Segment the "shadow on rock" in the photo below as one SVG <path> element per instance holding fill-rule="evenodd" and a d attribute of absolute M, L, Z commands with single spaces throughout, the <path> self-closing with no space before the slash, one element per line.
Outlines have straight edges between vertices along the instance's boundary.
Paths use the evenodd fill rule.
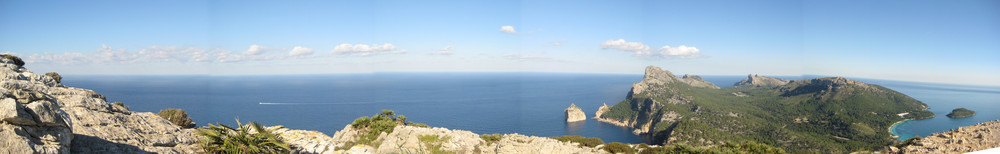
<path fill-rule="evenodd" d="M 85 135 L 78 134 L 74 134 L 74 137 L 71 143 L 71 153 L 151 153 L 140 148 L 136 146 L 132 145 L 117 143 L 102 139 L 97 137 Z"/>

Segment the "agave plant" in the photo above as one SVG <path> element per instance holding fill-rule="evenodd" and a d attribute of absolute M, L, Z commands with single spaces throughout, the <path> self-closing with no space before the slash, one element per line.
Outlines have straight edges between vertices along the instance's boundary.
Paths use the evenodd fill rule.
<path fill-rule="evenodd" d="M 237 118 L 236 122 L 240 127 L 234 128 L 218 122 L 216 126 L 211 124 L 207 127 L 199 129 L 197 134 L 203 136 L 201 143 L 202 148 L 207 152 L 212 153 L 224 153 L 228 154 L 249 153 L 289 153 L 292 147 L 283 141 L 280 137 L 264 127 L 256 122 L 250 122 L 249 124 L 243 125 Z"/>

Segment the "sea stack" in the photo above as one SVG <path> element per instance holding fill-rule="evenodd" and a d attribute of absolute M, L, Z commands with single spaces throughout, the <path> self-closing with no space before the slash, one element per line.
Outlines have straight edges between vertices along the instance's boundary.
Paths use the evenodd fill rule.
<path fill-rule="evenodd" d="M 575 104 L 571 104 L 566 110 L 565 108 L 566 117 L 566 121 L 569 122 L 573 122 L 582 121 L 586 120 L 586 116 L 584 112 L 577 106 Z"/>

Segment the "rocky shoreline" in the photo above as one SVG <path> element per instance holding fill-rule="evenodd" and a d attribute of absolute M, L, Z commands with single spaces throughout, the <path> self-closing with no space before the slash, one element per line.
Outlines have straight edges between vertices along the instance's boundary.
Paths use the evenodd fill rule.
<path fill-rule="evenodd" d="M 962 127 L 943 132 L 933 134 L 915 141 L 915 142 L 900 149 L 890 148 L 890 153 L 963 153 L 994 148 L 1000 146 L 1000 120 L 979 123 L 972 126 Z"/>

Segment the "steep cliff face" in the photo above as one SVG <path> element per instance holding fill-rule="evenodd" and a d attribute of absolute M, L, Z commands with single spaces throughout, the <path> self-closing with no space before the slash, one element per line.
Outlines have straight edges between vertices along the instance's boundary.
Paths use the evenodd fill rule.
<path fill-rule="evenodd" d="M 648 138 L 655 143 L 671 144 L 680 143 L 698 145 L 713 145 L 729 142 L 756 141 L 785 148 L 793 152 L 844 152 L 864 148 L 874 148 L 892 141 L 887 132 L 873 130 L 886 130 L 893 122 L 909 118 L 922 118 L 934 115 L 926 110 L 926 105 L 908 96 L 880 86 L 867 84 L 840 77 L 835 77 L 793 81 L 755 75 L 751 75 L 736 86 L 716 89 L 709 87 L 697 86 L 674 76 L 670 72 L 651 66 L 646 68 L 646 75 L 642 81 L 633 85 L 633 89 L 624 100 L 610 107 L 596 118 L 600 121 L 631 128 L 635 133 Z M 912 113 L 904 117 L 896 116 L 900 113 Z M 699 79 L 689 75 L 688 79 Z"/>
<path fill-rule="evenodd" d="M 1000 121 L 989 121 L 972 126 L 962 127 L 948 131 L 932 134 L 900 149 L 891 148 L 889 152 L 896 153 L 964 153 L 1000 147 Z"/>
<path fill-rule="evenodd" d="M 182 129 L 159 117 L 152 113 L 144 112 L 132 112 L 122 106 L 112 105 L 105 101 L 105 97 L 90 90 L 68 87 L 47 76 L 35 74 L 5 58 L 0 60 L 0 112 L 3 122 L 0 126 L 0 151 L 11 153 L 142 153 L 150 152 L 163 153 L 187 153 L 195 151 L 197 138 L 191 129 Z"/>
<path fill-rule="evenodd" d="M 574 104 L 571 104 L 571 106 L 564 110 L 566 117 L 566 121 L 569 122 L 585 121 L 587 118 L 585 114 L 579 107 Z"/>

